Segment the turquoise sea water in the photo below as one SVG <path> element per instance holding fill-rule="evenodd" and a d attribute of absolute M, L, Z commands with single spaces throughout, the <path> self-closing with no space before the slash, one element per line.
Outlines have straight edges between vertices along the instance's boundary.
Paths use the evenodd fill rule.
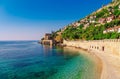
<path fill-rule="evenodd" d="M 67 51 L 67 49 L 63 49 L 58 47 L 55 47 L 43 46 L 37 43 L 37 41 L 1 41 L 0 44 L 0 79 L 95 79 L 94 65 L 92 61 L 84 55 L 80 54 L 77 52 L 72 53 L 74 52 Z"/>

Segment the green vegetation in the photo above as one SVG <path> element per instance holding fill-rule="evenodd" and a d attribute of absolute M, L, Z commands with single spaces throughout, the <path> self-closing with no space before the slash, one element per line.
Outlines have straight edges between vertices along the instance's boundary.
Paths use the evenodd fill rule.
<path fill-rule="evenodd" d="M 104 34 L 104 38 L 109 39 L 119 39 L 120 37 L 120 33 L 115 32 L 111 32 L 111 33 Z"/>
<path fill-rule="evenodd" d="M 79 26 L 74 27 L 74 25 L 70 24 L 72 25 L 67 26 L 67 30 L 66 28 L 61 34 L 63 39 L 70 40 L 75 40 L 79 39 L 84 40 L 95 40 L 110 39 L 116 39 L 120 38 L 120 33 L 114 32 L 105 33 L 104 35 L 103 31 L 109 28 L 111 28 L 115 26 L 119 26 L 120 24 L 120 20 L 119 18 L 120 14 L 120 10 L 119 8 L 120 2 L 114 2 L 116 1 L 112 2 L 111 1 L 110 6 L 106 7 L 104 7 L 100 10 L 91 14 L 85 17 L 87 18 L 83 18 L 83 21 L 82 19 L 78 21 L 75 21 L 82 24 Z M 99 19 L 101 18 L 105 19 L 105 22 L 102 23 L 101 21 L 101 23 L 97 20 L 101 20 Z M 58 37 L 57 35 L 53 34 L 53 36 L 57 36 L 57 39 L 61 39 L 61 36 Z M 111 18 L 113 20 L 109 22 L 108 22 L 109 20 L 107 19 Z M 84 26 L 88 24 L 88 26 L 84 27 Z M 114 16 L 114 18 L 111 17 Z M 93 20 L 93 22 L 90 21 Z M 114 5 L 111 5 L 112 4 Z"/>
<path fill-rule="evenodd" d="M 108 28 L 113 27 L 115 25 L 120 25 L 120 20 L 115 20 L 109 23 L 107 23 L 104 25 L 97 26 L 95 27 L 94 25 L 90 25 L 88 28 L 84 29 L 80 26 L 76 28 L 71 27 L 73 26 L 68 26 L 68 28 L 62 33 L 62 37 L 65 39 L 70 40 L 82 39 L 83 40 L 96 40 L 109 39 L 113 39 L 120 38 L 120 33 L 115 33 L 117 32 L 103 34 L 103 31 Z"/>
<path fill-rule="evenodd" d="M 120 14 L 120 10 L 116 9 L 115 8 L 114 14 L 117 18 Z"/>
<path fill-rule="evenodd" d="M 100 12 L 96 13 L 96 18 L 98 18 L 105 17 L 109 15 L 109 11 L 106 9 L 102 9 Z"/>
<path fill-rule="evenodd" d="M 117 18 L 120 14 L 119 6 L 120 4 L 116 4 L 118 5 L 114 6 L 114 13 L 113 13 Z"/>
<path fill-rule="evenodd" d="M 57 36 L 57 32 L 52 31 L 51 33 L 52 35 L 51 34 L 52 38 L 55 38 Z"/>
<path fill-rule="evenodd" d="M 120 25 L 120 20 L 116 19 L 116 20 L 111 21 L 113 22 L 107 23 L 104 25 L 105 29 L 116 26 Z"/>

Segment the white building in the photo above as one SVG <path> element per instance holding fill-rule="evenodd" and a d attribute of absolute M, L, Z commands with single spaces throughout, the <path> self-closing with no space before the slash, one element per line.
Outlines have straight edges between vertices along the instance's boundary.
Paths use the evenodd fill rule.
<path fill-rule="evenodd" d="M 112 28 L 109 28 L 103 31 L 104 35 L 106 33 L 115 32 L 120 33 L 120 26 L 116 26 Z"/>
<path fill-rule="evenodd" d="M 120 11 L 120 4 L 118 7 Z"/>
<path fill-rule="evenodd" d="M 115 16 L 113 15 L 109 17 L 108 16 L 106 20 L 107 22 L 108 23 L 114 20 L 115 18 Z"/>

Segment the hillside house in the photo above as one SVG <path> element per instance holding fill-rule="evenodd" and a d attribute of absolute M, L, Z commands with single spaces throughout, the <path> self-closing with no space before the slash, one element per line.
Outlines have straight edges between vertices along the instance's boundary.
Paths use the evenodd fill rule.
<path fill-rule="evenodd" d="M 78 22 L 77 22 L 73 23 L 69 26 L 72 26 L 74 28 L 78 27 L 78 26 L 82 24 Z"/>
<path fill-rule="evenodd" d="M 108 23 L 114 20 L 115 18 L 114 14 L 113 16 L 112 14 L 109 18 L 108 16 L 106 20 L 107 22 Z"/>
<path fill-rule="evenodd" d="M 79 23 L 85 23 L 85 20 L 83 19 L 79 21 L 81 22 Z"/>
<path fill-rule="evenodd" d="M 84 24 L 88 22 L 88 20 L 87 19 L 83 19 L 79 22 L 83 24 Z"/>
<path fill-rule="evenodd" d="M 81 25 L 81 23 L 76 22 L 72 24 L 74 27 L 77 27 Z"/>
<path fill-rule="evenodd" d="M 95 21 L 94 16 L 90 16 L 89 19 L 89 23 L 94 23 Z"/>
<path fill-rule="evenodd" d="M 65 27 L 61 29 L 61 33 L 62 32 L 67 29 L 67 26 L 65 26 Z"/>
<path fill-rule="evenodd" d="M 119 21 L 120 19 L 120 14 L 118 17 Z"/>
<path fill-rule="evenodd" d="M 114 31 L 120 33 L 120 26 L 116 26 L 115 28 L 114 26 Z"/>
<path fill-rule="evenodd" d="M 94 15 L 89 17 L 91 18 L 89 19 L 95 19 L 97 17 Z"/>
<path fill-rule="evenodd" d="M 116 26 L 112 28 L 109 28 L 103 31 L 104 35 L 106 33 L 115 32 L 120 33 L 120 26 Z"/>
<path fill-rule="evenodd" d="M 98 21 L 98 23 L 102 24 L 106 23 L 106 18 L 100 18 Z"/>
<path fill-rule="evenodd" d="M 87 29 L 85 28 L 89 27 L 90 23 L 86 23 L 88 24 L 85 24 L 83 29 Z"/>
<path fill-rule="evenodd" d="M 89 21 L 90 23 L 94 23 L 97 22 L 93 19 L 90 19 Z"/>

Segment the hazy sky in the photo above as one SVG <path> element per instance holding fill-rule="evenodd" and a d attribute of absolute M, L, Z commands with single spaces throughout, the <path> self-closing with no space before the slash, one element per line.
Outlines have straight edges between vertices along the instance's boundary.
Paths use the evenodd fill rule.
<path fill-rule="evenodd" d="M 101 7 L 103 5 L 107 4 L 112 1 L 110 0 L 0 0 L 0 40 L 39 40 L 46 32 L 48 33 L 52 31 L 52 30 L 56 30 L 72 22 L 80 19 Z"/>

